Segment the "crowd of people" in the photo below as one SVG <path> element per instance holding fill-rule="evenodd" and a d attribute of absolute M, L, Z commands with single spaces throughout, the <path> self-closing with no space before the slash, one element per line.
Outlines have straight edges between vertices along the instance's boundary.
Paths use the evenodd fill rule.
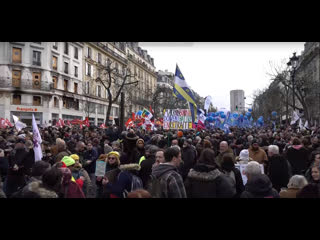
<path fill-rule="evenodd" d="M 201 130 L 165 130 L 147 131 L 143 129 L 133 128 L 121 132 L 117 126 L 113 125 L 105 129 L 90 127 L 79 128 L 75 127 L 52 127 L 40 128 L 43 159 L 35 162 L 33 146 L 32 130 L 27 128 L 18 131 L 13 127 L 0 130 L 0 197 L 7 198 L 316 198 L 320 197 L 320 129 L 316 128 L 301 131 L 289 126 L 282 126 L 276 129 L 268 128 L 230 128 L 230 134 L 219 129 Z M 106 162 L 105 175 L 96 175 L 97 161 Z M 239 167 L 243 163 L 245 167 L 241 173 Z"/>

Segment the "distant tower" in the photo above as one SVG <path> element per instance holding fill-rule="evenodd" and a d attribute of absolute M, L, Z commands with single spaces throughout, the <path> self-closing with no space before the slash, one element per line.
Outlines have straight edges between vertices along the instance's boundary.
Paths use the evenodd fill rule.
<path fill-rule="evenodd" d="M 242 90 L 231 90 L 230 93 L 230 108 L 231 112 L 237 112 L 239 113 L 245 111 L 245 102 L 244 91 Z"/>

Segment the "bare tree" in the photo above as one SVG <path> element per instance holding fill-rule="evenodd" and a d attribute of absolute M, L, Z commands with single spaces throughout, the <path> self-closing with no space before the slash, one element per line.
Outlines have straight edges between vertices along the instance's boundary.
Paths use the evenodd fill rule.
<path fill-rule="evenodd" d="M 96 108 L 96 104 L 94 103 L 89 101 L 88 97 L 87 98 L 86 96 L 82 102 L 82 111 L 86 114 L 84 115 L 88 118 L 90 118 L 91 114 L 95 114 Z"/>
<path fill-rule="evenodd" d="M 101 76 L 103 77 L 97 77 L 96 81 L 101 83 L 107 91 L 108 93 L 108 106 L 106 116 L 106 124 L 108 124 L 109 117 L 111 112 L 112 104 L 117 102 L 120 95 L 125 86 L 135 84 L 139 83 L 138 82 L 138 81 L 132 81 L 132 77 L 135 80 L 136 76 L 136 74 L 132 75 L 129 68 L 123 68 L 123 72 L 119 72 L 118 68 L 114 67 L 112 67 L 112 61 L 108 58 L 107 66 L 102 69 Z M 112 93 L 112 89 L 114 89 L 114 94 Z"/>

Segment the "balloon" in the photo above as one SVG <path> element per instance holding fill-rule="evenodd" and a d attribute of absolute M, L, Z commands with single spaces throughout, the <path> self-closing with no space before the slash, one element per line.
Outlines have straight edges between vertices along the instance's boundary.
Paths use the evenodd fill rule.
<path fill-rule="evenodd" d="M 238 113 L 233 113 L 232 117 L 233 116 L 235 118 L 239 117 L 238 116 Z"/>
<path fill-rule="evenodd" d="M 252 112 L 252 109 L 248 109 L 249 112 Z"/>
<path fill-rule="evenodd" d="M 137 113 L 137 115 L 140 115 L 138 116 L 142 115 L 142 111 L 140 109 Z"/>
<path fill-rule="evenodd" d="M 227 115 L 223 114 L 219 117 L 224 118 L 226 118 L 226 116 Z"/>
<path fill-rule="evenodd" d="M 243 117 L 245 118 L 243 119 L 248 120 L 248 117 L 246 116 Z"/>
<path fill-rule="evenodd" d="M 211 116 L 207 118 L 208 123 L 209 122 L 213 122 L 213 120 L 214 120 L 212 116 Z"/>
<path fill-rule="evenodd" d="M 272 114 L 272 116 L 277 116 L 277 112 L 273 111 Z"/>

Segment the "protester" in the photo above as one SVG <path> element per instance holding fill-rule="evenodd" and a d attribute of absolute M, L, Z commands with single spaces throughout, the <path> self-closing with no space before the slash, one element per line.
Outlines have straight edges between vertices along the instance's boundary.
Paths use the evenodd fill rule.
<path fill-rule="evenodd" d="M 0 181 L 4 182 L 7 176 L 8 169 L 9 167 L 8 159 L 5 155 L 5 153 L 3 149 L 0 149 Z"/>
<path fill-rule="evenodd" d="M 311 163 L 307 170 L 306 171 L 304 175 L 308 181 L 309 182 L 313 181 L 312 180 L 312 174 L 311 176 L 312 169 L 312 165 L 313 167 L 316 163 L 316 165 L 320 165 L 320 151 L 319 151 L 315 150 L 317 151 L 313 151 L 311 155 Z"/>
<path fill-rule="evenodd" d="M 272 189 L 272 184 L 270 180 L 267 175 L 261 173 L 261 169 L 259 163 L 255 162 L 257 161 L 253 161 L 248 163 L 245 170 L 245 174 L 248 180 L 245 186 L 245 190 L 242 193 L 240 197 L 243 198 L 278 198 L 280 197 L 277 191 L 273 188 Z"/>
<path fill-rule="evenodd" d="M 239 198 L 241 194 L 244 190 L 244 186 L 241 174 L 239 169 L 235 168 L 235 165 L 233 160 L 233 156 L 230 154 L 225 154 L 223 157 L 222 163 L 221 166 L 222 171 L 225 175 L 229 177 L 232 183 L 232 186 L 236 193 L 234 196 L 235 198 Z"/>
<path fill-rule="evenodd" d="M 148 149 L 149 154 L 145 160 L 140 163 L 141 168 L 139 172 L 139 175 L 142 181 L 144 187 L 146 187 L 147 184 L 150 179 L 150 175 L 152 172 L 152 167 L 156 160 L 156 154 L 159 149 L 157 146 L 153 145 L 151 145 Z"/>
<path fill-rule="evenodd" d="M 292 142 L 292 146 L 289 148 L 288 149 L 286 153 L 287 158 L 292 168 L 292 173 L 293 175 L 297 174 L 300 175 L 304 175 L 306 170 L 307 170 L 308 152 L 301 144 L 301 142 L 298 138 L 294 138 Z"/>
<path fill-rule="evenodd" d="M 259 145 L 258 141 L 255 139 L 253 139 L 251 143 L 251 145 L 248 150 L 249 152 L 249 157 L 261 164 L 263 164 L 266 170 L 268 158 L 266 153 Z"/>
<path fill-rule="evenodd" d="M 249 157 L 249 151 L 246 149 L 242 149 L 239 155 L 239 156 L 236 157 L 236 162 L 240 164 L 246 164 L 250 161 L 253 161 L 253 159 Z"/>
<path fill-rule="evenodd" d="M 232 186 L 232 181 L 219 170 L 217 165 L 214 159 L 214 151 L 208 148 L 203 150 L 200 157 L 198 161 L 188 174 L 187 178 L 185 182 L 186 193 L 188 198 L 232 198 L 236 193 L 236 189 Z"/>
<path fill-rule="evenodd" d="M 301 175 L 295 175 L 291 177 L 287 186 L 287 189 L 284 188 L 279 192 L 280 198 L 296 198 L 297 192 L 301 189 L 308 184 L 308 183 L 305 177 Z"/>
<path fill-rule="evenodd" d="M 222 162 L 224 154 L 231 154 L 233 157 L 235 162 L 235 160 L 234 155 L 232 149 L 231 149 L 226 141 L 222 141 L 219 146 L 220 146 L 219 151 L 219 153 L 217 157 L 216 158 L 216 162 L 219 168 L 220 167 L 221 167 Z"/>
<path fill-rule="evenodd" d="M 286 187 L 288 183 L 291 176 L 291 170 L 290 170 L 288 161 L 282 156 L 279 153 L 279 147 L 275 145 L 269 145 L 268 147 L 268 151 L 269 161 L 268 168 L 266 171 L 266 173 L 270 179 L 274 188 L 275 188 L 279 193 L 282 187 Z"/>
<path fill-rule="evenodd" d="M 178 172 L 178 168 L 181 162 L 181 153 L 178 147 L 171 147 L 166 149 L 164 155 L 165 159 L 165 163 L 160 164 L 152 169 L 152 174 L 155 178 L 159 180 L 161 185 L 161 197 L 166 198 L 186 198 L 186 193 L 182 177 Z"/>
<path fill-rule="evenodd" d="M 151 194 L 147 191 L 143 189 L 139 189 L 134 191 L 133 191 L 129 193 L 128 192 L 127 198 L 151 198 Z"/>
<path fill-rule="evenodd" d="M 182 163 L 180 167 L 180 170 L 183 180 L 185 180 L 188 174 L 190 169 L 195 165 L 196 161 L 196 153 L 192 147 L 191 148 L 192 140 L 190 139 L 184 141 L 183 146 L 181 153 L 182 159 Z"/>

